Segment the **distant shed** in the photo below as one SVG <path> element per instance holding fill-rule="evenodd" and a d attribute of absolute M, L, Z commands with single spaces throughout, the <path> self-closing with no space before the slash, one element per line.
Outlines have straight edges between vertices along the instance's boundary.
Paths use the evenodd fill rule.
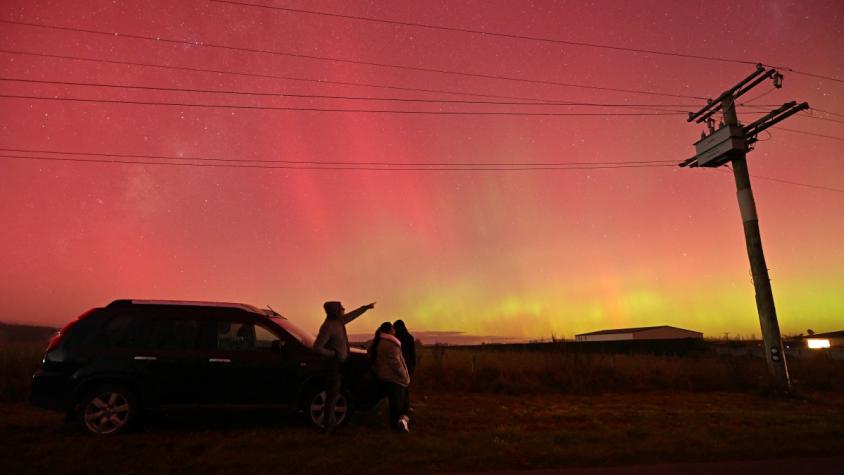
<path fill-rule="evenodd" d="M 613 341 L 636 340 L 668 340 L 693 339 L 702 339 L 704 335 L 700 332 L 662 325 L 664 326 L 658 326 L 603 330 L 575 335 L 575 340 L 581 342 Z"/>
<path fill-rule="evenodd" d="M 829 348 L 844 347 L 844 331 L 833 331 L 835 332 L 817 333 L 800 338 L 805 341 L 808 348 L 817 349 Z"/>

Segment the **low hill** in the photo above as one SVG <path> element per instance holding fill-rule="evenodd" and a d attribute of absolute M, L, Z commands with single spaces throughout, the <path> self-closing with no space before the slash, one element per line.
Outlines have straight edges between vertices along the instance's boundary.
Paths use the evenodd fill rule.
<path fill-rule="evenodd" d="M 0 322 L 0 343 L 13 343 L 42 342 L 46 343 L 57 330 L 56 328 L 44 326 L 39 326 L 19 324 L 12 324 Z"/>

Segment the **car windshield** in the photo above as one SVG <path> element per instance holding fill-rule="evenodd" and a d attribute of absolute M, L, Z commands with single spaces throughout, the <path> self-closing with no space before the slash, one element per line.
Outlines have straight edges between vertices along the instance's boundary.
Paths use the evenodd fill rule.
<path fill-rule="evenodd" d="M 306 332 L 298 327 L 290 321 L 285 318 L 272 317 L 272 321 L 276 323 L 307 347 L 312 348 L 315 340 L 314 336 Z"/>

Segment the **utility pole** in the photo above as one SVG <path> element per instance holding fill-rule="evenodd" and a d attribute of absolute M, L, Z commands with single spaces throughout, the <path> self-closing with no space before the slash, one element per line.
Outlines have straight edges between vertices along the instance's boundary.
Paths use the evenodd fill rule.
<path fill-rule="evenodd" d="M 738 201 L 754 285 L 757 309 L 763 338 L 768 369 L 774 383 L 779 390 L 789 392 L 790 380 L 773 298 L 770 280 L 762 246 L 757 212 L 751 186 L 746 157 L 747 152 L 752 150 L 752 145 L 758 141 L 758 133 L 794 114 L 809 107 L 807 103 L 788 102 L 747 126 L 742 126 L 737 117 L 735 100 L 769 77 L 777 88 L 781 88 L 783 76 L 774 69 L 767 69 L 760 64 L 756 66 L 756 71 L 722 94 L 715 100 L 710 100 L 699 112 L 689 114 L 688 122 L 707 123 L 709 135 L 704 132 L 700 140 L 695 143 L 696 155 L 680 164 L 681 167 L 717 167 L 731 163 L 736 185 Z M 723 120 L 716 131 L 712 115 L 722 110 Z"/>

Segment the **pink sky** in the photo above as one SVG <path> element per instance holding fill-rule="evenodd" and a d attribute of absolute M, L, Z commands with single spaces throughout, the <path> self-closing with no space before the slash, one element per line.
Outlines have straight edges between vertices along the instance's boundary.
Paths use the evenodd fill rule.
<path fill-rule="evenodd" d="M 383 320 L 405 319 L 411 329 L 532 338 L 563 336 L 610 327 L 670 324 L 714 335 L 759 333 L 733 180 L 726 170 L 663 168 L 527 171 L 384 171 L 241 169 L 45 161 L 0 158 L 0 321 L 61 324 L 87 309 L 121 297 L 239 301 L 272 307 L 315 332 L 324 299 L 342 299 L 348 308 L 375 300 L 379 305 L 350 330 L 365 334 Z M 430 73 L 125 38 L 130 34 L 381 63 L 713 98 L 751 72 L 753 66 L 432 30 L 200 1 L 3 1 L 1 19 L 122 33 L 113 37 L 0 23 L 1 49 L 260 74 L 558 100 L 609 103 L 702 105 L 704 101 Z M 702 129 L 678 116 L 451 116 L 221 109 L 0 98 L 0 148 L 102 153 L 335 162 L 449 163 L 674 160 L 689 158 Z M 605 2 L 413 1 L 355 2 L 262 0 L 263 4 L 524 35 L 758 61 L 844 79 L 844 6 L 839 2 Z M 844 193 L 756 179 L 753 184 L 781 325 L 785 333 L 840 330 L 844 321 Z M 0 77 L 236 91 L 403 98 L 454 99 L 458 96 L 89 62 L 0 53 Z M 782 126 L 840 138 L 823 138 L 772 128 L 749 156 L 750 173 L 839 189 L 844 181 L 844 117 L 813 113 L 839 122 L 795 116 Z M 0 81 L 0 94 L 256 106 L 451 111 L 535 111 L 524 106 L 418 104 L 134 90 Z M 784 72 L 785 86 L 754 102 L 772 105 L 798 99 L 822 110 L 844 115 L 844 82 Z M 650 112 L 620 108 L 542 108 L 560 112 Z M 747 97 L 769 90 L 767 82 Z"/>

